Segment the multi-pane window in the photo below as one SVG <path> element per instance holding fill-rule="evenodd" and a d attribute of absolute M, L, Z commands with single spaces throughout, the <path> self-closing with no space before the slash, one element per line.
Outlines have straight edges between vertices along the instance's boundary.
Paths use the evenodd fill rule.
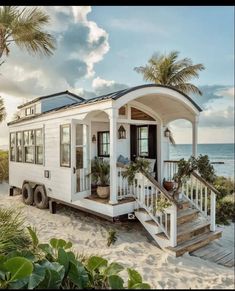
<path fill-rule="evenodd" d="M 35 131 L 35 163 L 38 164 L 43 164 L 43 140 L 42 129 L 38 129 L 36 130 Z"/>
<path fill-rule="evenodd" d="M 70 125 L 68 124 L 64 125 L 61 125 L 60 128 L 60 165 L 63 166 L 70 167 L 70 154 L 71 140 Z"/>
<path fill-rule="evenodd" d="M 34 130 L 23 131 L 24 141 L 24 150 L 25 162 L 30 163 L 34 163 Z"/>
<path fill-rule="evenodd" d="M 109 131 L 101 131 L 103 132 L 98 132 L 98 156 L 103 157 L 109 157 L 110 153 L 110 136 Z"/>
<path fill-rule="evenodd" d="M 31 115 L 34 114 L 35 107 L 33 106 L 26 108 L 25 111 L 25 116 Z"/>
<path fill-rule="evenodd" d="M 10 134 L 10 159 L 11 161 L 22 162 L 39 164 L 43 164 L 43 130 L 41 129 L 37 129 L 33 130 L 29 130 L 21 131 L 13 133 Z"/>
<path fill-rule="evenodd" d="M 148 146 L 149 142 L 148 126 L 138 126 L 137 129 L 137 142 L 138 148 L 137 146 L 138 152 L 138 156 L 143 157 L 147 157 L 149 154 Z"/>
<path fill-rule="evenodd" d="M 22 132 L 17 132 L 16 135 L 16 161 L 18 162 L 22 162 L 23 160 L 23 153 L 22 138 Z"/>
<path fill-rule="evenodd" d="M 10 133 L 10 159 L 11 161 L 15 161 L 16 155 L 15 151 L 16 139 L 16 134 L 14 133 Z"/>

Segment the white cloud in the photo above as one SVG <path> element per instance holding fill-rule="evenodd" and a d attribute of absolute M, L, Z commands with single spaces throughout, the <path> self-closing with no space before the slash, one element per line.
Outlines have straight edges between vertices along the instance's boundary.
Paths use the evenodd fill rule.
<path fill-rule="evenodd" d="M 230 97 L 234 98 L 234 92 L 235 88 L 234 87 L 230 87 L 222 90 L 219 90 L 216 94 L 216 95 L 221 96 Z"/>
<path fill-rule="evenodd" d="M 90 78 L 94 76 L 95 72 L 94 65 L 101 61 L 109 49 L 108 37 L 108 33 L 94 22 L 87 19 L 87 14 L 91 12 L 91 6 L 56 6 L 40 7 L 48 12 L 51 17 L 51 23 L 48 27 L 57 40 L 57 48 L 52 57 L 34 57 L 29 55 L 24 51 L 20 51 L 17 47 L 13 46 L 5 64 L 1 68 L 1 72 L 7 82 L 3 85 L 3 80 L 0 75 L 0 82 L 1 92 L 12 93 L 15 87 L 15 95 L 25 94 L 33 96 L 34 98 L 35 94 L 41 95 L 70 88 L 76 88 L 80 79 L 85 78 Z M 11 86 L 7 86 L 10 82 Z M 35 86 L 31 86 L 33 82 Z"/>
<path fill-rule="evenodd" d="M 92 85 L 92 87 L 95 92 L 97 95 L 101 95 L 117 91 L 128 88 L 129 87 L 125 84 L 117 83 L 113 80 L 106 80 L 99 77 L 97 77 L 93 80 Z"/>

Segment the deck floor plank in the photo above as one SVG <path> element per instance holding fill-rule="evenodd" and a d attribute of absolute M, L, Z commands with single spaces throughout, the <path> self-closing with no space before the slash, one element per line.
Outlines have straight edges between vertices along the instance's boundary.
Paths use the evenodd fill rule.
<path fill-rule="evenodd" d="M 190 255 L 195 256 L 208 261 L 231 268 L 234 267 L 234 252 L 223 247 L 209 244 L 210 245 L 208 245 L 190 253 Z"/>

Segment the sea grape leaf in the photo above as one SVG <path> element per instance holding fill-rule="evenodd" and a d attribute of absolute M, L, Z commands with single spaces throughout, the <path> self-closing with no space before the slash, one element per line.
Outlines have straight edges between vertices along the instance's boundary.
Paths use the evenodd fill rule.
<path fill-rule="evenodd" d="M 18 280 L 28 276 L 32 273 L 33 269 L 33 265 L 32 262 L 25 258 L 21 257 L 13 257 L 15 258 L 11 258 L 4 263 L 4 268 L 5 266 L 6 271 L 11 273 L 11 276 L 10 281 Z"/>
<path fill-rule="evenodd" d="M 99 269 L 101 267 L 107 267 L 107 263 L 108 263 L 106 259 L 96 256 L 91 256 L 93 257 L 90 257 L 87 263 L 87 266 L 86 266 L 88 270 L 92 272 L 93 271 Z"/>
<path fill-rule="evenodd" d="M 112 275 L 108 277 L 109 287 L 110 285 L 111 289 L 124 289 L 124 281 L 120 276 L 116 275 Z"/>
<path fill-rule="evenodd" d="M 82 264 L 83 263 L 77 262 L 75 265 L 75 263 L 70 261 L 69 266 L 68 276 L 69 278 L 77 287 L 82 289 L 86 287 L 89 280 L 87 272 Z"/>

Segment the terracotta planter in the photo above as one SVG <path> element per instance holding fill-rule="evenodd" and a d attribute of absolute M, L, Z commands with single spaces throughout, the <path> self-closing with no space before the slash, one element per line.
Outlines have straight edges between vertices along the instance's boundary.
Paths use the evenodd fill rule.
<path fill-rule="evenodd" d="M 108 186 L 98 186 L 97 189 L 97 195 L 101 198 L 108 198 L 110 193 L 110 187 Z"/>
<path fill-rule="evenodd" d="M 164 181 L 163 184 L 164 188 L 168 191 L 172 191 L 174 187 L 174 182 L 172 181 Z"/>

